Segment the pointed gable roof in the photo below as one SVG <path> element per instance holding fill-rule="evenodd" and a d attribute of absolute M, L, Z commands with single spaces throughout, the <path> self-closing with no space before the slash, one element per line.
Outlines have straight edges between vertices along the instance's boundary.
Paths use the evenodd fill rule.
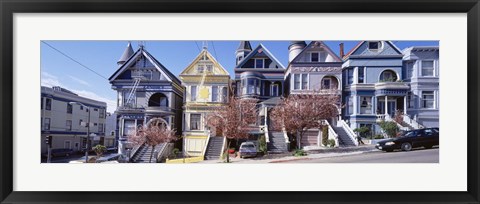
<path fill-rule="evenodd" d="M 239 48 L 238 46 L 237 50 L 252 50 L 252 49 L 251 45 L 249 41 L 240 41 Z"/>
<path fill-rule="evenodd" d="M 125 50 L 120 58 L 117 63 L 120 64 L 125 63 L 130 57 L 131 56 L 132 56 L 134 52 L 132 46 L 131 47 L 131 42 L 129 42 L 126 49 Z"/>
<path fill-rule="evenodd" d="M 282 64 L 280 62 L 267 48 L 262 45 L 264 44 L 260 44 L 251 52 L 243 59 L 239 63 L 235 68 L 240 68 L 249 60 L 257 55 L 261 53 L 264 54 L 274 62 L 278 64 L 280 67 L 281 68 L 285 69 L 285 66 Z"/>
<path fill-rule="evenodd" d="M 357 52 L 360 51 L 360 48 L 363 48 L 367 42 L 370 42 L 368 41 L 361 41 L 346 54 L 343 59 L 345 60 L 349 58 L 349 57 L 353 55 L 362 54 Z M 381 41 L 388 45 L 388 47 L 392 48 L 393 51 L 398 55 L 402 55 L 402 52 L 393 42 L 389 41 Z M 383 53 L 383 51 L 381 52 L 380 52 L 376 55 L 379 55 Z M 385 50 L 387 49 L 383 48 L 383 50 Z"/>
<path fill-rule="evenodd" d="M 213 72 L 216 73 L 220 73 L 218 74 L 213 74 L 216 75 L 230 75 L 226 69 L 215 59 L 207 49 L 203 49 L 194 59 L 180 74 L 180 76 L 183 75 L 189 75 L 189 74 L 195 67 L 203 57 L 205 54 L 208 58 L 210 62 L 211 61 L 213 64 L 214 69 L 216 69 L 218 70 Z"/>
<path fill-rule="evenodd" d="M 146 57 L 155 67 L 165 78 L 170 81 L 179 84 L 181 84 L 180 80 L 174 75 L 164 66 L 148 52 L 143 48 L 145 47 L 140 47 L 134 54 L 130 56 L 126 62 L 117 69 L 111 77 L 109 77 L 109 81 L 111 82 L 116 79 L 121 74 L 126 70 L 134 63 L 135 63 L 137 58 L 138 58 L 142 55 Z"/>
<path fill-rule="evenodd" d="M 329 46 L 322 41 L 311 41 L 294 59 L 290 62 L 295 62 L 308 50 L 314 46 L 318 46 L 322 47 L 323 48 L 338 62 L 342 62 L 342 60 L 336 53 L 331 50 Z M 318 45 L 317 44 L 316 42 L 318 42 Z"/>

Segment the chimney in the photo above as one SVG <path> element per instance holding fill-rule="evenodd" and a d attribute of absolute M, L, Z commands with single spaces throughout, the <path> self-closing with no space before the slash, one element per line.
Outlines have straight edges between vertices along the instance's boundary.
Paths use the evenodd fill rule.
<path fill-rule="evenodd" d="M 339 45 L 340 49 L 339 55 L 340 53 L 340 58 L 343 58 L 344 56 L 344 43 L 340 43 Z"/>

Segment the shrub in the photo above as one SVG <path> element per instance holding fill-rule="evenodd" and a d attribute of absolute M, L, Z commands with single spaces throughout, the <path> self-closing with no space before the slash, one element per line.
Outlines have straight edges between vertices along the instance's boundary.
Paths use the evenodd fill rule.
<path fill-rule="evenodd" d="M 388 137 L 394 137 L 396 136 L 399 129 L 398 128 L 396 123 L 392 121 L 383 121 L 379 123 L 379 125 Z"/>
<path fill-rule="evenodd" d="M 363 126 L 359 128 L 355 128 L 353 131 L 357 133 L 358 134 L 360 135 L 358 136 L 365 137 L 366 134 L 370 132 L 370 129 L 367 127 L 365 126 Z"/>
<path fill-rule="evenodd" d="M 307 154 L 304 150 L 300 149 L 296 149 L 298 150 L 295 150 L 293 156 L 298 156 L 296 157 L 301 156 L 306 156 Z"/>
<path fill-rule="evenodd" d="M 382 135 L 376 135 L 375 134 L 374 139 L 384 139 L 384 136 Z"/>
<path fill-rule="evenodd" d="M 97 155 L 97 157 L 101 157 L 103 154 L 103 153 L 107 151 L 107 148 L 104 146 L 99 144 L 95 146 L 91 149 L 93 149 Z"/>
<path fill-rule="evenodd" d="M 263 136 L 260 136 L 258 143 L 259 143 L 259 151 L 263 153 L 264 154 L 268 153 L 267 152 L 267 146 L 266 139 L 265 135 L 261 135 Z"/>
<path fill-rule="evenodd" d="M 176 159 L 178 154 L 180 153 L 180 150 L 178 148 L 174 148 L 169 156 L 170 159 Z"/>
<path fill-rule="evenodd" d="M 328 126 L 323 126 L 322 133 L 322 144 L 325 146 L 329 145 L 328 144 Z"/>
<path fill-rule="evenodd" d="M 334 139 L 329 139 L 328 142 L 328 146 L 331 147 L 335 147 L 336 143 Z"/>

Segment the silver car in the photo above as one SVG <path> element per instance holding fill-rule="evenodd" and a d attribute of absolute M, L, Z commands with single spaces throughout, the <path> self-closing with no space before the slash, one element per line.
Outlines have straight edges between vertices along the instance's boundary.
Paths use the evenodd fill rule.
<path fill-rule="evenodd" d="M 257 149 L 256 145 L 252 142 L 243 142 L 240 146 L 240 151 L 239 149 L 240 156 L 241 158 L 250 157 L 256 157 L 257 155 Z"/>

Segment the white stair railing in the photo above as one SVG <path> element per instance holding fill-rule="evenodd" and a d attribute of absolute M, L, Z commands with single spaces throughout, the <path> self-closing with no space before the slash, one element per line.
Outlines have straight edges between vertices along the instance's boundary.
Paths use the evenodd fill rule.
<path fill-rule="evenodd" d="M 328 139 L 333 138 L 335 141 L 335 146 L 338 147 L 339 145 L 338 135 L 331 126 L 327 120 L 325 120 L 326 125 L 327 123 L 328 129 Z M 319 143 L 317 144 L 322 144 L 321 141 L 322 143 L 322 138 L 319 138 Z M 323 131 L 322 132 L 323 134 Z"/>
<path fill-rule="evenodd" d="M 400 130 L 406 131 L 411 130 L 407 127 L 405 127 L 400 124 L 391 117 L 390 115 L 386 114 L 385 115 L 385 121 L 390 121 L 395 122 L 395 123 Z"/>
<path fill-rule="evenodd" d="M 211 131 L 208 131 L 207 138 L 205 142 L 205 145 L 202 152 L 202 157 L 204 157 L 206 153 L 210 139 L 211 139 Z"/>
<path fill-rule="evenodd" d="M 403 115 L 403 121 L 407 123 L 409 125 L 416 129 L 421 129 L 425 127 L 419 123 L 415 120 L 409 117 L 408 115 L 404 114 Z"/>
<path fill-rule="evenodd" d="M 358 143 L 357 136 L 349 126 L 344 120 L 339 120 L 340 126 L 345 130 L 347 134 L 353 142 L 356 145 L 354 146 L 358 146 Z"/>
<path fill-rule="evenodd" d="M 220 159 L 222 158 L 225 153 L 225 148 L 229 148 L 227 146 L 227 142 L 226 137 L 223 137 L 222 147 L 221 150 Z M 228 155 L 228 152 L 227 153 Z"/>

